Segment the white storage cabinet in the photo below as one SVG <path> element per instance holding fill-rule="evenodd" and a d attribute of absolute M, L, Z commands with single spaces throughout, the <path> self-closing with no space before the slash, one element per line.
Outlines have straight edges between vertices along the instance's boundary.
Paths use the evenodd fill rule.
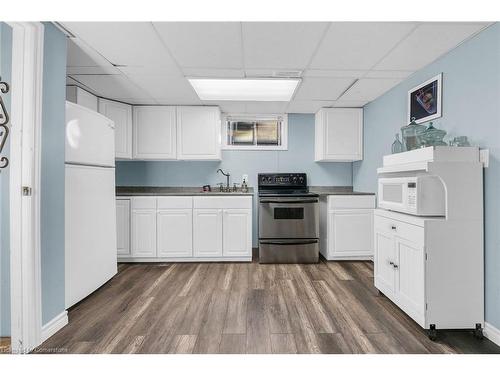
<path fill-rule="evenodd" d="M 438 176 L 445 189 L 445 217 L 431 217 L 417 216 L 376 208 L 374 215 L 374 276 L 375 286 L 428 332 L 431 339 L 435 339 L 439 329 L 473 329 L 476 336 L 481 337 L 484 324 L 484 260 L 483 209 L 483 166 L 479 159 L 478 147 L 457 147 L 438 146 L 419 149 L 383 157 L 383 166 L 376 171 L 381 178 L 398 177 L 403 173 L 408 176 L 423 175 Z"/>
<path fill-rule="evenodd" d="M 99 112 L 114 122 L 115 126 L 115 157 L 118 159 L 132 159 L 132 106 L 128 104 L 118 102 L 110 100 L 99 98 Z"/>
<path fill-rule="evenodd" d="M 177 158 L 176 135 L 176 106 L 134 106 L 133 111 L 133 158 L 145 160 L 173 160 Z"/>
<path fill-rule="evenodd" d="M 167 196 L 163 197 L 117 197 L 117 217 L 118 255 L 122 261 L 185 261 L 251 261 L 252 255 L 252 196 L 212 196 L 208 197 L 192 196 Z"/>
<path fill-rule="evenodd" d="M 328 260 L 364 260 L 373 258 L 373 211 L 375 207 L 375 195 L 330 195 L 320 198 L 320 253 Z"/>
<path fill-rule="evenodd" d="M 221 119 L 219 107 L 193 106 L 177 106 L 177 145 L 178 151 L 177 158 L 181 160 L 221 160 Z"/>
<path fill-rule="evenodd" d="M 193 255 L 192 233 L 193 213 L 192 208 L 193 204 L 192 197 L 158 197 L 157 200 L 158 209 L 157 214 L 157 255 L 159 258 L 192 257 Z"/>
<path fill-rule="evenodd" d="M 322 162 L 345 162 L 363 160 L 363 108 L 322 108 L 315 114 L 315 161 Z"/>
<path fill-rule="evenodd" d="M 117 257 L 129 256 L 131 255 L 130 250 L 130 216 L 131 212 L 130 205 L 130 198 L 126 198 L 122 199 L 116 199 L 116 216 L 117 238 Z"/>

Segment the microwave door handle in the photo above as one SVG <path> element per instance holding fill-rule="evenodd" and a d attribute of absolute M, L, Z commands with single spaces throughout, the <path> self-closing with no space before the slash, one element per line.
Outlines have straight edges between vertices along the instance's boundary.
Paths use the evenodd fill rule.
<path fill-rule="evenodd" d="M 260 200 L 260 203 L 264 203 L 281 204 L 295 204 L 314 203 L 318 203 L 319 201 L 318 199 L 315 199 L 311 200 Z"/>
<path fill-rule="evenodd" d="M 299 240 L 293 241 L 287 240 L 289 241 L 271 240 L 261 240 L 260 242 L 261 244 L 278 245 L 297 245 L 310 244 L 314 244 L 318 243 L 318 240 Z"/>

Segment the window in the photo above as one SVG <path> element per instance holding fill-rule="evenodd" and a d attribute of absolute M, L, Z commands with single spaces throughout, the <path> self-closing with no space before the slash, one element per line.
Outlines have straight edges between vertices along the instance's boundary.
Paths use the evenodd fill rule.
<path fill-rule="evenodd" d="M 287 115 L 226 115 L 223 121 L 224 149 L 239 150 L 287 150 Z"/>

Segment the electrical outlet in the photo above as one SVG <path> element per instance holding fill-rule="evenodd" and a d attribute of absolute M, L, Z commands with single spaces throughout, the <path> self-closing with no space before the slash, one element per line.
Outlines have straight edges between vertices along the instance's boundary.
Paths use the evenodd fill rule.
<path fill-rule="evenodd" d="M 481 149 L 480 152 L 479 157 L 479 161 L 484 164 L 483 165 L 484 168 L 488 168 L 489 164 L 489 149 Z"/>
<path fill-rule="evenodd" d="M 246 182 L 248 185 L 248 176 L 247 174 L 243 174 L 242 177 L 242 183 Z"/>

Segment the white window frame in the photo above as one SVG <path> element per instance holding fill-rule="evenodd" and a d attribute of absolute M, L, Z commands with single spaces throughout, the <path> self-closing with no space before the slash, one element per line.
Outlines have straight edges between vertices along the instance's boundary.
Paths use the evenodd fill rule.
<path fill-rule="evenodd" d="M 284 151 L 288 150 L 288 118 L 287 114 L 237 114 L 230 113 L 232 114 L 223 114 L 221 123 L 222 127 L 222 150 L 235 150 L 258 151 Z M 281 145 L 232 145 L 228 144 L 228 134 L 227 119 L 228 117 L 234 119 L 251 121 L 275 119 L 280 116 L 283 120 L 281 128 Z"/>

